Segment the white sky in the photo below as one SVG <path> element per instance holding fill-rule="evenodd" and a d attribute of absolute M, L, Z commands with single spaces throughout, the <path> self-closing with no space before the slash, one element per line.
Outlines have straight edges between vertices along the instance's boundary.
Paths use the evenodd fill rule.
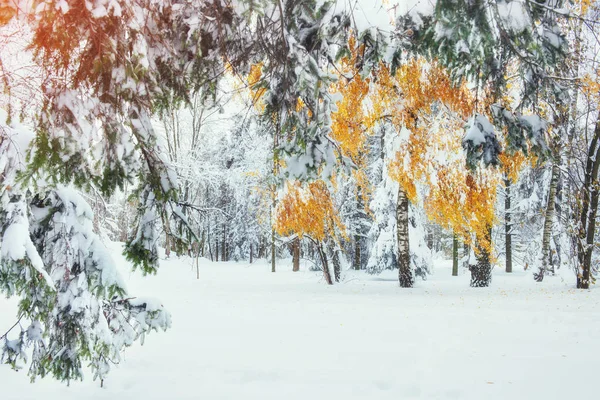
<path fill-rule="evenodd" d="M 435 0 L 338 0 L 338 5 L 335 7 L 342 7 L 352 12 L 354 19 L 353 23 L 356 23 L 358 29 L 362 31 L 371 27 L 376 27 L 387 32 L 393 30 L 393 22 L 396 17 L 409 12 L 419 12 L 425 14 L 432 12 Z"/>

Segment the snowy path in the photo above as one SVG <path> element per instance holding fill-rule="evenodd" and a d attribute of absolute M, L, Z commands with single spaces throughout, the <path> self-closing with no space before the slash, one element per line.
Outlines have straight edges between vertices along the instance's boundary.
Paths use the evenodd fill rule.
<path fill-rule="evenodd" d="M 30 385 L 25 372 L 16 373 L 0 365 L 0 400 L 146 399 L 345 399 L 541 399 L 594 398 L 597 392 L 594 386 L 600 365 L 600 290 L 577 291 L 559 278 L 551 278 L 539 286 L 521 272 L 508 276 L 497 270 L 492 289 L 469 289 L 467 274 L 453 279 L 448 268 L 437 268 L 433 277 L 410 290 L 398 288 L 393 273 L 375 277 L 350 272 L 341 285 L 327 287 L 314 272 L 291 273 L 288 265 L 280 264 L 280 271 L 273 275 L 268 264 L 205 263 L 200 269 L 201 279 L 197 281 L 188 260 L 165 261 L 158 276 L 143 279 L 132 275 L 129 285 L 131 293 L 158 296 L 173 315 L 173 328 L 166 333 L 155 333 L 147 337 L 145 345 L 129 349 L 124 363 L 111 373 L 104 389 L 90 379 L 67 387 L 46 379 Z M 0 299 L 0 329 L 13 324 L 15 302 Z"/>

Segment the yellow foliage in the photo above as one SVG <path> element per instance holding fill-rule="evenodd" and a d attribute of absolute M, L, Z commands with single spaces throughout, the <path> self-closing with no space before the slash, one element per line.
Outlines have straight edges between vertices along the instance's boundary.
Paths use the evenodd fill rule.
<path fill-rule="evenodd" d="M 253 64 L 250 69 L 247 79 L 249 89 L 251 94 L 252 102 L 258 110 L 264 110 L 265 106 L 263 98 L 266 88 L 260 86 L 260 82 L 262 78 L 262 70 L 263 66 L 262 61 L 261 63 Z"/>
<path fill-rule="evenodd" d="M 349 158 L 357 168 L 351 172 L 357 183 L 357 191 L 356 196 L 361 196 L 362 202 L 368 211 L 367 207 L 372 190 L 371 185 L 365 171 L 368 151 L 366 144 L 368 135 L 372 132 L 373 125 L 368 124 L 364 107 L 364 103 L 369 93 L 370 87 L 370 79 L 362 77 L 356 67 L 359 57 L 364 50 L 363 47 L 357 46 L 355 37 L 351 36 L 348 45 L 351 52 L 350 57 L 344 57 L 341 61 L 340 69 L 342 73 L 336 83 L 332 86 L 331 91 L 339 93 L 343 98 L 336 103 L 337 111 L 332 114 L 332 128 L 331 137 L 339 144 L 337 149 L 341 156 Z"/>
<path fill-rule="evenodd" d="M 284 236 L 296 234 L 300 237 L 307 235 L 317 241 L 322 241 L 327 236 L 335 237 L 336 227 L 344 235 L 345 229 L 337 213 L 330 194 L 325 182 L 319 180 L 303 186 L 297 182 L 286 184 L 287 192 L 277 205 L 274 226 L 277 233 Z"/>
<path fill-rule="evenodd" d="M 590 100 L 594 102 L 600 102 L 600 83 L 598 79 L 600 75 L 600 71 L 596 71 L 594 75 L 586 74 L 581 80 L 581 90 L 584 95 Z"/>
<path fill-rule="evenodd" d="M 526 156 L 520 151 L 510 154 L 506 152 L 501 153 L 499 157 L 502 166 L 501 168 L 504 173 L 512 183 L 516 183 L 518 179 L 520 173 L 527 160 Z"/>
<path fill-rule="evenodd" d="M 431 162 L 431 145 L 437 138 L 431 134 L 432 126 L 432 104 L 443 104 L 455 116 L 446 115 L 447 119 L 455 118 L 466 119 L 473 111 L 473 99 L 465 85 L 455 87 L 444 69 L 436 64 L 429 64 L 421 59 L 413 59 L 399 68 L 393 77 L 388 67 L 382 65 L 377 74 L 377 88 L 369 124 L 384 118 L 391 122 L 399 132 L 404 127 L 410 131 L 408 139 L 396 153 L 396 157 L 389 165 L 390 176 L 401 184 L 410 201 L 415 201 L 417 196 L 415 182 L 423 178 Z"/>
<path fill-rule="evenodd" d="M 457 165 L 447 166 L 438 167 L 436 181 L 432 186 L 426 202 L 426 211 L 429 218 L 441 226 L 452 231 L 473 247 L 475 251 L 485 250 L 491 255 L 492 244 L 490 240 L 489 231 L 495 223 L 495 214 L 496 188 L 500 182 L 499 175 L 493 171 L 487 170 L 482 170 L 472 173 L 465 168 Z M 471 243 L 474 238 L 476 243 Z"/>

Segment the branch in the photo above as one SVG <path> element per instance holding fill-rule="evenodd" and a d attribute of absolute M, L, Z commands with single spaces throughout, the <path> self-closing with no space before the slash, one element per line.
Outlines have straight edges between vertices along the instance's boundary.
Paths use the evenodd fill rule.
<path fill-rule="evenodd" d="M 8 329 L 1 337 L 0 335 L 0 340 L 5 339 L 10 332 L 18 325 L 20 324 L 20 322 L 24 315 L 22 314 L 21 314 L 18 319 L 13 326 Z"/>

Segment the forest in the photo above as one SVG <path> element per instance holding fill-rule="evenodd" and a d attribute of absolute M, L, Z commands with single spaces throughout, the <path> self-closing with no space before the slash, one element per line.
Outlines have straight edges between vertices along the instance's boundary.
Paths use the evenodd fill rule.
<path fill-rule="evenodd" d="M 0 356 L 7 369 L 23 370 L 32 382 L 47 376 L 66 384 L 89 377 L 103 383 L 114 367 L 127 362 L 123 351 L 153 331 L 177 330 L 171 311 L 156 299 L 129 291 L 127 274 L 163 276 L 161 264 L 190 266 L 179 279 L 202 282 L 204 274 L 249 280 L 257 285 L 277 279 L 302 287 L 308 275 L 319 285 L 317 298 L 328 288 L 345 292 L 353 280 L 394 284 L 390 299 L 437 285 L 439 278 L 451 288 L 450 296 L 497 296 L 516 282 L 531 291 L 552 290 L 573 296 L 591 295 L 589 319 L 597 318 L 595 289 L 600 257 L 595 236 L 598 223 L 600 151 L 600 1 L 581 0 L 0 0 L 0 292 L 8 301 L 0 306 Z M 229 271 L 237 265 L 270 273 L 259 278 Z M 204 296 L 209 303 L 220 295 L 207 285 Z M 9 375 L 0 370 L 0 389 Z M 162 296 L 159 284 L 151 295 Z M 582 296 L 573 305 L 586 305 Z"/>

